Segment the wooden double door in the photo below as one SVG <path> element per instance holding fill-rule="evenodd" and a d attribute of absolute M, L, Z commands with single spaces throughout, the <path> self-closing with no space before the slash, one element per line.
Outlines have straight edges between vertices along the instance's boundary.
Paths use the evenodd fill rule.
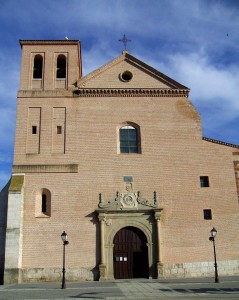
<path fill-rule="evenodd" d="M 113 243 L 114 243 L 114 250 L 113 254 L 114 260 L 114 276 L 116 279 L 137 278 L 149 278 L 148 252 L 147 241 L 146 237 L 142 231 L 137 228 L 133 227 L 124 227 L 116 233 Z"/>

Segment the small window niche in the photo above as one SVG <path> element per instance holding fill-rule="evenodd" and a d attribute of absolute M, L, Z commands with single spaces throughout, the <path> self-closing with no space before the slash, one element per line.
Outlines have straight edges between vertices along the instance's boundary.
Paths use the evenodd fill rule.
<path fill-rule="evenodd" d="M 62 134 L 62 126 L 57 126 L 57 134 Z"/>
<path fill-rule="evenodd" d="M 202 188 L 206 187 L 209 187 L 209 177 L 207 176 L 200 176 L 200 187 L 204 187 Z"/>
<path fill-rule="evenodd" d="M 48 189 L 42 188 L 44 189 L 39 190 L 36 195 L 36 204 L 35 213 L 35 217 L 40 217 L 38 218 L 45 217 L 50 217 L 51 215 L 51 193 Z"/>
<path fill-rule="evenodd" d="M 37 126 L 33 125 L 35 126 L 32 126 L 32 134 L 37 134 Z"/>
<path fill-rule="evenodd" d="M 203 212 L 204 220 L 211 220 L 212 218 L 212 213 L 211 209 L 204 209 Z"/>

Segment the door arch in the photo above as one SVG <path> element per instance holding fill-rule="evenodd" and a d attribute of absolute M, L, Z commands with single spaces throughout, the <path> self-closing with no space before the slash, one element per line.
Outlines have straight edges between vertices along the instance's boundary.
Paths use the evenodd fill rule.
<path fill-rule="evenodd" d="M 129 226 L 121 229 L 115 234 L 113 242 L 114 246 L 113 250 L 114 270 L 114 279 L 127 278 L 148 278 L 149 276 L 148 250 L 147 243 L 147 239 L 144 233 L 139 229 L 135 227 Z"/>

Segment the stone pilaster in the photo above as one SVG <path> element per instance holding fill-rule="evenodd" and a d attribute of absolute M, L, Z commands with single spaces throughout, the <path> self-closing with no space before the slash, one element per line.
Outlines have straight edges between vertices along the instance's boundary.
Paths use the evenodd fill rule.
<path fill-rule="evenodd" d="M 156 230 L 157 244 L 157 255 L 158 253 L 157 262 L 157 276 L 158 278 L 163 276 L 163 264 L 161 258 L 160 240 L 160 220 L 162 212 L 162 209 L 160 209 L 155 211 Z"/>
<path fill-rule="evenodd" d="M 4 279 L 4 284 L 13 283 L 20 283 L 22 280 L 21 275 L 22 277 L 22 242 L 23 236 L 22 232 L 23 218 L 24 190 L 24 175 L 13 175 L 11 181 L 9 189 L 7 221 L 6 238 L 5 264 Z"/>
<path fill-rule="evenodd" d="M 103 213 L 104 214 L 99 214 L 98 219 L 99 217 L 100 225 L 100 238 L 101 256 L 101 261 L 99 267 L 99 272 L 100 276 L 99 280 L 101 281 L 106 280 L 106 272 L 105 255 L 105 235 L 105 214 Z"/>

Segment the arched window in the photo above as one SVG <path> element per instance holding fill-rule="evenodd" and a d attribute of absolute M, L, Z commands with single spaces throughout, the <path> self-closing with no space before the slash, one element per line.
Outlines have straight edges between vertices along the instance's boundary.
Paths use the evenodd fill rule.
<path fill-rule="evenodd" d="M 42 213 L 46 213 L 47 211 L 47 195 L 44 193 L 42 193 L 42 197 L 41 210 Z"/>
<path fill-rule="evenodd" d="M 119 131 L 120 152 L 121 153 L 140 153 L 140 136 L 139 127 L 131 124 L 127 124 L 127 125 L 121 127 Z"/>
<path fill-rule="evenodd" d="M 36 209 L 35 213 L 36 217 L 50 217 L 51 215 L 51 192 L 47 189 L 43 188 L 37 192 L 36 199 Z"/>
<path fill-rule="evenodd" d="M 36 55 L 34 58 L 33 75 L 33 79 L 42 79 L 43 62 L 43 57 L 40 55 Z"/>
<path fill-rule="evenodd" d="M 59 55 L 57 58 L 57 63 L 56 78 L 60 78 L 58 79 L 64 78 L 62 79 L 66 78 L 66 59 L 65 55 Z"/>

